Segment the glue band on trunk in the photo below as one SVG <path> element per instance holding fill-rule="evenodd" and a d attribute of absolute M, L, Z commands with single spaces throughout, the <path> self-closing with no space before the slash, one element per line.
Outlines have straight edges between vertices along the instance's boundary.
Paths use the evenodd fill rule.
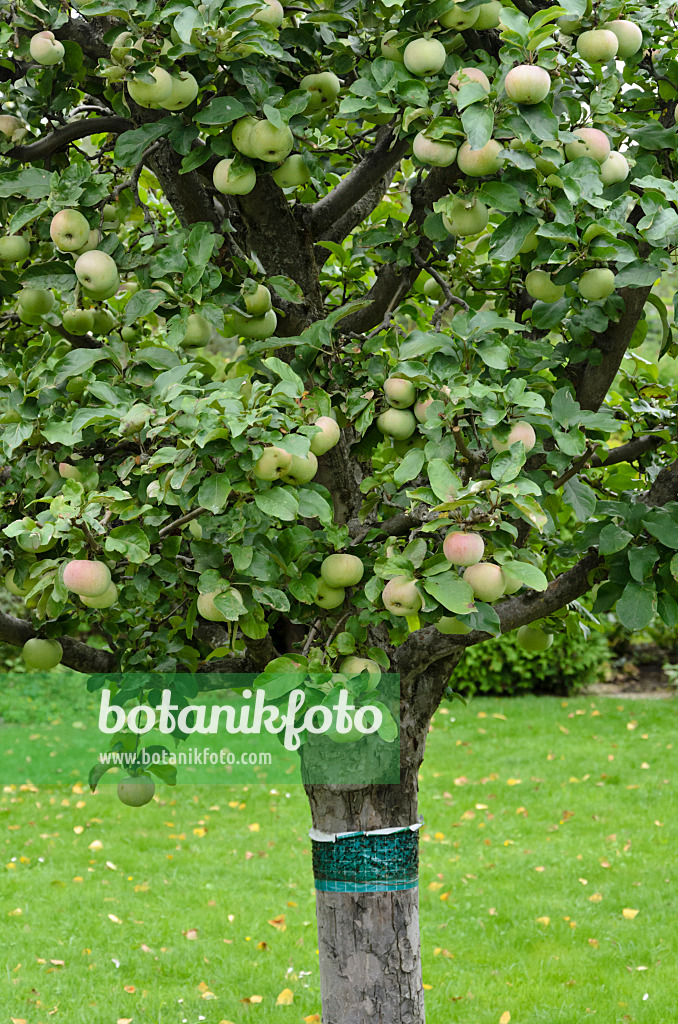
<path fill-rule="evenodd" d="M 365 832 L 325 833 L 313 828 L 309 834 L 312 841 L 313 867 L 316 891 L 344 893 L 370 893 L 408 890 L 416 888 L 418 883 L 418 831 L 423 821 L 413 825 Z"/>

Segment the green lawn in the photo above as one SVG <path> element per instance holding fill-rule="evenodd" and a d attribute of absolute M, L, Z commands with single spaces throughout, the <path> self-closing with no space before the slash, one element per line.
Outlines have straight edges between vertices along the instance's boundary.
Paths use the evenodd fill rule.
<path fill-rule="evenodd" d="M 424 973 L 431 1024 L 579 1024 L 590 1017 L 605 1024 L 630 1021 L 673 1024 L 678 996 L 678 875 L 673 854 L 678 838 L 676 784 L 676 704 L 649 700 L 524 698 L 449 705 L 436 714 L 422 776 L 421 891 Z M 32 1024 L 118 1024 L 199 1024 L 313 1020 L 320 1009 L 308 814 L 301 789 L 278 787 L 160 787 L 157 802 L 138 811 L 121 806 L 108 786 L 92 797 L 83 787 L 5 791 L 0 797 L 0 825 L 4 839 L 0 901 L 3 939 L 0 1024 L 16 1019 Z M 18 726 L 0 729 L 0 755 L 15 738 Z M 291 1005 L 274 1006 L 285 989 L 294 994 Z"/>

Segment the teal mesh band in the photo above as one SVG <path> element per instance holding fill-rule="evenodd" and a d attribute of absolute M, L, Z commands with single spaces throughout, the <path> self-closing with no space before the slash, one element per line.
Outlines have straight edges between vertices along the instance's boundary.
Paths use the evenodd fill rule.
<path fill-rule="evenodd" d="M 418 826 L 385 831 L 350 833 L 336 836 L 328 841 L 322 841 L 312 838 L 313 869 L 316 890 L 324 892 L 345 893 L 371 893 L 408 890 L 416 888 L 418 884 Z"/>

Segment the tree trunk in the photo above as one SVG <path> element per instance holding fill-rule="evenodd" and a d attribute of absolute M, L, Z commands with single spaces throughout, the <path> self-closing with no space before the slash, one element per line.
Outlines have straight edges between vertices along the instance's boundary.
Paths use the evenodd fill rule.
<path fill-rule="evenodd" d="M 323 1024 L 423 1024 L 425 1017 L 421 971 L 417 875 L 417 831 L 408 830 L 388 836 L 369 836 L 352 840 L 338 839 L 336 843 L 314 842 L 314 863 Z M 401 750 L 401 784 L 360 787 L 306 786 L 312 813 L 314 830 L 327 834 L 364 832 L 410 826 L 418 823 L 417 798 L 418 771 L 423 755 L 425 733 L 413 739 L 403 735 Z M 374 891 L 323 891 L 322 867 L 330 851 L 340 858 L 347 842 L 367 845 L 367 876 L 377 880 Z M 407 861 L 406 878 L 399 878 L 394 851 Z M 332 876 L 332 866 L 324 873 Z"/>

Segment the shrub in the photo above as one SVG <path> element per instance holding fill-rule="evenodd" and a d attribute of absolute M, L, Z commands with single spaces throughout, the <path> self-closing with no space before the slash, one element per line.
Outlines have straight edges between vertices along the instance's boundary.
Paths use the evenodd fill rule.
<path fill-rule="evenodd" d="M 465 696 L 476 694 L 509 695 L 533 693 L 566 695 L 605 679 L 609 668 L 607 640 L 603 635 L 593 632 L 586 638 L 582 632 L 571 635 L 556 632 L 552 647 L 546 652 L 528 653 L 516 644 L 516 630 L 494 640 L 469 648 L 449 681 L 453 690 Z"/>

